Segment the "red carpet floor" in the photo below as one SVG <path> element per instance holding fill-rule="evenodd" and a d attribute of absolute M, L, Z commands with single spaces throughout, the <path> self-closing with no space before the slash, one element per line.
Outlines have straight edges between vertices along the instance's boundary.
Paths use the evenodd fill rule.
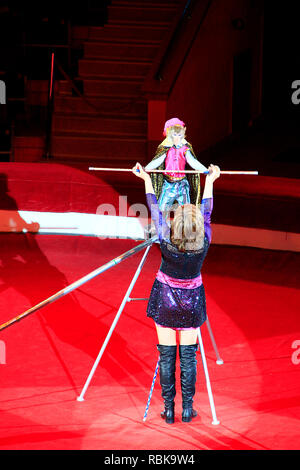
<path fill-rule="evenodd" d="M 236 450 L 299 449 L 300 423 L 300 380 L 299 281 L 300 275 L 299 254 L 246 248 L 212 246 L 203 269 L 203 277 L 206 288 L 209 318 L 224 365 L 217 365 L 206 325 L 201 328 L 219 424 L 213 425 L 200 354 L 198 358 L 198 374 L 195 406 L 200 415 L 191 423 L 182 423 L 180 390 L 178 385 L 176 422 L 168 426 L 159 416 L 162 406 L 159 383 L 157 379 L 146 423 L 142 420 L 158 356 L 153 322 L 145 317 L 146 301 L 133 301 L 127 304 L 82 402 L 76 400 L 86 380 L 142 255 L 138 254 L 102 274 L 73 292 L 1 332 L 0 449 L 137 449 Z M 0 234 L 0 267 L 0 323 L 12 318 L 135 245 L 137 242 L 66 236 Z M 160 261 L 159 248 L 153 245 L 131 297 L 147 297 Z"/>

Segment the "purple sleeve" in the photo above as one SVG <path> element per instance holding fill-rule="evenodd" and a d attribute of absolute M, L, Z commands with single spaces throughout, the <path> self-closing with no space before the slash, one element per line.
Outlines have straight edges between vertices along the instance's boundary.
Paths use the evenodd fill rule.
<path fill-rule="evenodd" d="M 162 241 L 162 239 L 168 239 L 170 235 L 170 229 L 163 216 L 162 212 L 160 211 L 158 203 L 155 195 L 151 193 L 147 193 L 146 198 L 147 204 L 151 214 L 151 218 L 154 223 L 158 237 L 159 237 L 159 241 Z"/>
<path fill-rule="evenodd" d="M 213 207 L 213 198 L 207 198 L 202 200 L 201 205 L 201 212 L 204 218 L 204 228 L 205 234 L 207 237 L 210 244 L 211 242 L 212 235 L 211 226 L 211 215 Z"/>

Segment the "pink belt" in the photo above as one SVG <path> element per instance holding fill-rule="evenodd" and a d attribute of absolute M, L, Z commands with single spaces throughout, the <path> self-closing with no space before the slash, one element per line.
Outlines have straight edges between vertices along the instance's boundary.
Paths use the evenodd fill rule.
<path fill-rule="evenodd" d="M 158 271 L 156 277 L 157 280 L 163 283 L 175 288 L 192 289 L 199 287 L 202 283 L 202 278 L 201 274 L 195 278 L 191 279 L 181 279 L 173 278 L 165 274 L 160 271 Z"/>

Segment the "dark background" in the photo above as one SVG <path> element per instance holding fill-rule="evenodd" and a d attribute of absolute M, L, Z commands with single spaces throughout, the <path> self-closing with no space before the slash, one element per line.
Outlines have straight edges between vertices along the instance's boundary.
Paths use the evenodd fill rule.
<path fill-rule="evenodd" d="M 111 2 L 108 0 L 73 3 L 54 1 L 36 2 L 0 1 L 0 77 L 7 85 L 7 106 L 0 106 L 0 130 L 1 150 L 9 149 L 10 144 L 11 120 L 16 120 L 26 126 L 45 126 L 46 122 L 41 122 L 40 115 L 31 117 L 31 123 L 24 122 L 24 79 L 32 79 L 48 80 L 50 72 L 50 52 L 41 47 L 24 47 L 24 44 L 46 45 L 49 43 L 68 44 L 68 25 L 80 24 L 99 25 L 105 24 L 107 17 L 107 7 Z M 285 173 L 292 171 L 294 177 L 299 177 L 299 162 L 300 142 L 299 135 L 300 105 L 292 104 L 292 82 L 300 78 L 300 50 L 299 5 L 296 1 L 274 2 L 266 0 L 264 6 L 263 84 L 262 95 L 262 114 L 253 124 L 252 135 L 256 132 L 267 132 L 269 139 L 279 134 L 289 143 L 289 148 L 279 149 L 278 154 L 273 156 L 276 161 L 296 165 Z M 57 58 L 71 77 L 77 78 L 77 61 L 82 55 L 81 47 L 74 47 L 70 52 L 63 48 L 56 50 Z M 245 54 L 237 68 L 237 76 L 245 86 L 245 94 L 247 91 L 247 84 L 242 78 L 249 76 L 247 69 L 249 63 Z M 243 124 L 243 116 L 236 116 L 235 121 L 233 116 L 233 130 L 239 132 Z M 245 104 L 244 117 L 247 121 L 247 108 Z M 56 71 L 56 79 L 60 78 L 59 71 Z M 7 161 L 7 157 L 2 156 L 1 161 Z"/>

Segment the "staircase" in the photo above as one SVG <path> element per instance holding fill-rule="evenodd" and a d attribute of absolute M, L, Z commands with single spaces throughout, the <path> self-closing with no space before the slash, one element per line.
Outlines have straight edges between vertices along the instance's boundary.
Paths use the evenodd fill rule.
<path fill-rule="evenodd" d="M 88 162 L 92 165 L 119 166 L 127 167 L 136 161 L 147 162 L 147 100 L 141 91 L 141 87 L 152 63 L 182 1 L 181 0 L 113 0 L 108 8 L 108 23 L 103 27 L 88 26 L 84 46 L 84 57 L 79 60 L 77 80 L 83 83 L 83 97 L 75 95 L 67 81 L 57 82 L 52 127 L 51 153 L 54 160 L 60 162 L 79 163 Z"/>

